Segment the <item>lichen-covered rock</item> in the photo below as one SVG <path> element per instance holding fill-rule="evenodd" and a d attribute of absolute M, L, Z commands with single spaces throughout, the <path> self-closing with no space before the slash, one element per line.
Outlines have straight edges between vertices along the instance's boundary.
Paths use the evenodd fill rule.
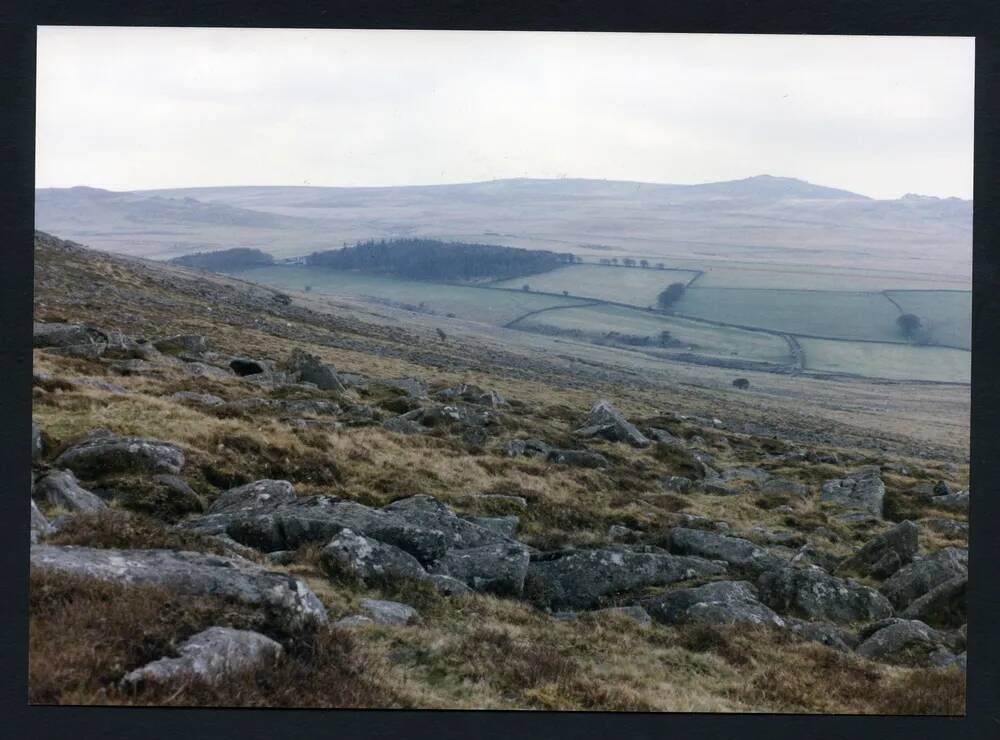
<path fill-rule="evenodd" d="M 510 542 L 510 538 L 490 527 L 485 527 L 456 515 L 450 507 L 434 498 L 426 495 L 417 495 L 394 501 L 381 509 L 409 523 L 444 533 L 448 549 L 466 549 L 479 547 L 490 544 Z"/>
<path fill-rule="evenodd" d="M 43 444 L 41 428 L 32 420 L 31 431 L 31 457 L 32 461 L 38 460 L 41 456 L 43 452 Z"/>
<path fill-rule="evenodd" d="M 208 595 L 234 599 L 249 604 L 273 609 L 285 618 L 290 627 L 301 627 L 311 624 L 327 624 L 327 615 L 324 606 L 306 584 L 286 574 L 270 572 L 245 561 L 201 553 L 157 549 L 143 550 L 100 549 L 69 546 L 32 545 L 29 563 L 33 569 L 64 572 L 129 586 L 162 587 L 193 595 Z"/>
<path fill-rule="evenodd" d="M 636 447 L 646 447 L 650 445 L 650 440 L 625 418 L 623 414 L 607 400 L 601 400 L 594 405 L 589 412 L 586 425 L 574 433 L 578 436 L 586 438 L 593 437 L 600 437 L 613 441 L 624 442 Z"/>
<path fill-rule="evenodd" d="M 837 572 L 853 572 L 863 576 L 871 576 L 882 579 L 886 578 L 912 561 L 918 550 L 918 526 L 909 520 L 902 522 L 865 544 L 860 550 L 840 564 Z"/>
<path fill-rule="evenodd" d="M 967 614 L 966 596 L 968 581 L 967 575 L 961 575 L 936 586 L 909 604 L 900 614 L 901 618 L 918 620 L 933 626 L 942 628 L 957 627 L 966 622 Z"/>
<path fill-rule="evenodd" d="M 345 391 L 334 366 L 324 362 L 317 356 L 296 348 L 292 353 L 286 365 L 288 371 L 292 379 L 298 382 L 314 383 L 321 390 Z"/>
<path fill-rule="evenodd" d="M 162 353 L 174 356 L 200 358 L 209 350 L 206 338 L 202 335 L 190 334 L 184 334 L 167 337 L 153 342 L 153 346 Z"/>
<path fill-rule="evenodd" d="M 30 540 L 31 544 L 35 544 L 42 537 L 52 533 L 54 529 L 47 519 L 38 508 L 33 499 L 30 500 Z"/>
<path fill-rule="evenodd" d="M 779 613 L 803 618 L 813 621 L 829 621 L 840 623 L 880 619 L 890 616 L 893 610 L 889 601 L 877 591 L 849 580 L 840 579 L 817 567 L 797 568 L 792 565 L 764 572 L 757 581 L 760 600 Z"/>
<path fill-rule="evenodd" d="M 860 470 L 846 478 L 829 480 L 823 483 L 821 490 L 821 501 L 828 502 L 845 509 L 865 512 L 877 517 L 882 518 L 885 487 L 878 469 L 873 467 Z"/>
<path fill-rule="evenodd" d="M 500 393 L 494 390 L 487 390 L 473 384 L 460 384 L 438 392 L 435 397 L 445 402 L 460 401 L 495 408 L 506 405 L 506 401 Z"/>
<path fill-rule="evenodd" d="M 59 323 L 41 323 L 35 322 L 33 328 L 33 347 L 46 349 L 71 356 L 95 359 L 103 354 L 108 345 L 108 337 L 106 333 L 95 328 L 77 324 Z"/>
<path fill-rule="evenodd" d="M 596 608 L 601 605 L 601 600 L 613 594 L 651 586 L 661 586 L 699 576 L 721 575 L 726 571 L 723 565 L 700 558 L 665 554 L 645 553 L 611 550 L 583 550 L 547 553 L 531 560 L 525 581 L 525 595 L 540 607 L 559 611 Z"/>
<path fill-rule="evenodd" d="M 839 626 L 826 622 L 812 622 L 792 617 L 785 617 L 785 623 L 788 628 L 808 641 L 816 642 L 843 652 L 851 652 L 856 648 L 859 642 L 857 635 Z"/>
<path fill-rule="evenodd" d="M 200 406 L 206 406 L 208 407 L 219 406 L 225 403 L 225 399 L 215 395 L 207 393 L 200 393 L 188 391 L 180 391 L 171 395 L 169 399 L 182 403 Z"/>
<path fill-rule="evenodd" d="M 769 608 L 758 601 L 753 585 L 745 581 L 716 581 L 696 588 L 676 589 L 642 600 L 641 604 L 655 621 L 666 624 L 688 623 L 721 624 L 745 623 L 780 627 L 784 626 L 783 620 Z"/>
<path fill-rule="evenodd" d="M 361 599 L 360 606 L 363 612 L 377 624 L 390 625 L 404 625 L 413 624 L 420 621 L 420 616 L 417 610 L 408 605 L 397 602 L 372 599 Z"/>
<path fill-rule="evenodd" d="M 678 527 L 671 530 L 669 540 L 670 551 L 676 554 L 695 556 L 710 560 L 721 560 L 737 571 L 755 575 L 774 568 L 779 568 L 785 565 L 785 560 L 747 540 L 707 531 Z"/>
<path fill-rule="evenodd" d="M 293 549 L 310 542 L 326 542 L 344 529 L 397 547 L 411 554 L 424 564 L 437 560 L 448 548 L 448 540 L 442 530 L 416 524 L 392 511 L 375 509 L 353 502 L 325 496 L 298 498 L 287 481 L 259 481 L 227 492 L 210 506 L 205 515 L 184 522 L 184 527 L 207 534 L 227 534 L 239 543 L 267 552 Z M 495 539 L 500 536 L 454 517 L 469 530 L 478 530 Z"/>
<path fill-rule="evenodd" d="M 324 571 L 332 577 L 340 577 L 346 575 L 366 584 L 383 582 L 401 579 L 410 579 L 419 580 L 426 576 L 425 570 L 413 556 L 393 546 L 357 534 L 346 528 L 339 533 L 321 550 L 320 563 Z"/>
<path fill-rule="evenodd" d="M 99 497 L 93 493 L 81 487 L 72 472 L 68 471 L 57 470 L 49 473 L 35 484 L 34 495 L 45 500 L 51 506 L 60 508 L 73 513 L 97 513 L 107 508 L 107 504 Z"/>
<path fill-rule="evenodd" d="M 128 673 L 122 680 L 123 688 L 133 688 L 147 684 L 167 684 L 197 679 L 213 685 L 231 674 L 270 665 L 281 656 L 283 651 L 279 643 L 257 632 L 219 627 L 212 627 L 193 636 L 180 645 L 178 657 L 160 659 Z"/>
<path fill-rule="evenodd" d="M 917 599 L 943 583 L 961 576 L 968 576 L 968 550 L 956 548 L 946 548 L 928 557 L 916 560 L 900 569 L 881 585 L 880 589 L 898 610 L 904 609 Z"/>
<path fill-rule="evenodd" d="M 969 501 L 970 495 L 968 490 L 930 497 L 929 502 L 934 507 L 951 511 L 963 512 L 967 513 L 969 510 Z"/>
<path fill-rule="evenodd" d="M 95 478 L 114 473 L 141 473 L 145 472 L 178 474 L 184 466 L 185 460 L 184 453 L 177 445 L 154 439 L 131 437 L 101 436 L 85 440 L 67 449 L 55 461 L 56 466 L 69 469 L 84 478 L 91 477 Z"/>
<path fill-rule="evenodd" d="M 892 619 L 864 639 L 856 650 L 857 654 L 870 659 L 896 663 L 908 663 L 927 664 L 930 654 L 943 646 L 944 638 L 940 633 L 919 620 Z"/>
<path fill-rule="evenodd" d="M 464 583 L 475 590 L 509 596 L 520 596 L 523 591 L 525 578 L 529 563 L 529 554 L 524 547 L 516 543 L 507 543 L 502 542 L 466 549 L 453 549 L 448 551 L 436 562 L 429 567 L 430 572 L 450 576 Z"/>
<path fill-rule="evenodd" d="M 547 457 L 550 452 L 553 448 L 541 440 L 533 439 L 514 439 L 507 442 L 504 448 L 504 453 L 509 457 L 533 456 L 534 457 Z"/>
<path fill-rule="evenodd" d="M 478 526 L 489 530 L 504 537 L 512 539 L 515 537 L 520 521 L 519 517 L 515 515 L 509 515 L 505 516 L 469 516 L 465 517 L 466 520 Z"/>
<path fill-rule="evenodd" d="M 607 468 L 610 464 L 608 460 L 601 454 L 593 451 L 585 450 L 551 449 L 546 457 L 548 461 L 556 464 L 567 465 L 575 467 L 592 468 Z"/>

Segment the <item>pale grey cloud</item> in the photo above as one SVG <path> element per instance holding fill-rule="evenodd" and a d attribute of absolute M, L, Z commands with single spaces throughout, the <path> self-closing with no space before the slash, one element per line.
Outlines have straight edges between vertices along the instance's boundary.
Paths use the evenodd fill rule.
<path fill-rule="evenodd" d="M 251 184 L 384 185 L 472 181 L 508 177 L 587 177 L 680 183 L 736 179 L 762 173 L 791 176 L 880 197 L 897 197 L 906 192 L 972 197 L 974 41 L 967 38 L 759 36 L 620 34 L 42 27 L 38 39 L 37 183 L 40 187 L 84 184 L 112 189 Z"/>

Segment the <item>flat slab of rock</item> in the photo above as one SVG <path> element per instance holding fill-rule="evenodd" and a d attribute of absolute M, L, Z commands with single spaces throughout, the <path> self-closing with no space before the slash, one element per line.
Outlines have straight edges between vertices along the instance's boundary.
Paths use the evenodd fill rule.
<path fill-rule="evenodd" d="M 98 477 L 112 473 L 135 473 L 148 472 L 178 474 L 184 466 L 185 458 L 181 449 L 175 444 L 154 439 L 133 437 L 100 436 L 85 440 L 64 451 L 54 462 L 57 467 L 66 468 L 83 477 Z"/>
<path fill-rule="evenodd" d="M 39 480 L 34 486 L 34 495 L 47 501 L 50 506 L 58 507 L 72 513 L 96 513 L 107 509 L 106 502 L 93 493 L 81 487 L 72 472 L 68 471 L 56 470 L 51 472 Z"/>
<path fill-rule="evenodd" d="M 603 598 L 616 593 L 651 586 L 661 586 L 699 576 L 721 575 L 726 571 L 723 565 L 700 558 L 665 554 L 641 553 L 613 550 L 582 550 L 546 554 L 530 561 L 525 582 L 525 596 L 541 607 L 558 611 L 598 608 Z"/>
<path fill-rule="evenodd" d="M 287 362 L 286 367 L 292 379 L 298 382 L 314 383 L 321 390 L 345 391 L 334 366 L 324 362 L 317 356 L 296 348 Z"/>
<path fill-rule="evenodd" d="M 707 531 L 678 527 L 671 530 L 669 540 L 670 552 L 680 555 L 688 555 L 711 560 L 722 560 L 735 570 L 756 575 L 768 570 L 785 566 L 785 560 L 747 540 Z"/>
<path fill-rule="evenodd" d="M 193 334 L 183 334 L 164 338 L 153 342 L 153 346 L 162 353 L 177 356 L 202 357 L 209 350 L 205 336 Z"/>
<path fill-rule="evenodd" d="M 166 684 L 195 679 L 214 684 L 231 674 L 271 664 L 281 656 L 283 649 L 279 643 L 257 632 L 219 627 L 212 627 L 189 638 L 179 648 L 179 658 L 163 658 L 128 673 L 122 680 L 124 687 L 135 687 L 145 684 Z"/>
<path fill-rule="evenodd" d="M 248 604 L 274 609 L 282 614 L 291 627 L 300 627 L 309 624 L 327 624 L 327 615 L 324 606 L 306 584 L 290 576 L 267 571 L 244 561 L 201 553 L 167 550 L 121 550 L 66 546 L 32 545 L 30 555 L 31 568 L 69 573 L 125 585 L 162 587 L 193 595 L 208 595 L 232 598 Z"/>
<path fill-rule="evenodd" d="M 40 348 L 53 349 L 67 355 L 92 358 L 100 357 L 108 347 L 108 337 L 106 333 L 95 328 L 77 324 L 59 323 L 41 323 L 36 322 L 33 326 L 33 347 Z"/>
<path fill-rule="evenodd" d="M 877 620 L 890 616 L 893 612 L 891 603 L 876 590 L 851 581 L 838 578 L 817 567 L 798 568 L 791 566 L 767 571 L 760 576 L 757 582 L 759 597 L 761 601 L 779 613 L 803 618 L 813 621 L 830 621 L 836 623 Z"/>
<path fill-rule="evenodd" d="M 877 468 L 868 468 L 857 472 L 846 478 L 828 480 L 822 484 L 820 497 L 822 501 L 831 503 L 845 509 L 866 512 L 876 517 L 881 518 L 883 514 L 883 504 L 885 493 L 885 487 Z"/>
<path fill-rule="evenodd" d="M 478 526 L 489 530 L 504 537 L 512 539 L 515 537 L 520 521 L 519 517 L 514 515 L 489 517 L 485 516 L 469 516 L 465 517 L 466 520 Z"/>
<path fill-rule="evenodd" d="M 470 549 L 450 550 L 428 569 L 433 573 L 447 575 L 464 583 L 474 590 L 509 596 L 520 596 L 523 591 L 525 579 L 529 564 L 529 553 L 523 546 L 516 543 L 500 542 Z"/>
<path fill-rule="evenodd" d="M 791 617 L 786 617 L 785 622 L 787 627 L 808 641 L 816 642 L 843 652 L 851 652 L 856 648 L 859 642 L 857 635 L 839 626 L 826 622 L 812 622 Z"/>
<path fill-rule="evenodd" d="M 933 496 L 929 498 L 929 503 L 934 507 L 951 511 L 964 512 L 969 512 L 969 501 L 970 495 L 968 490 L 949 494 Z"/>
<path fill-rule="evenodd" d="M 689 623 L 716 624 L 720 625 L 741 623 L 784 627 L 784 622 L 774 611 L 758 601 L 755 587 L 747 581 L 717 581 L 695 588 L 671 590 L 659 595 L 643 599 L 641 603 L 654 620 L 666 624 Z"/>
<path fill-rule="evenodd" d="M 650 440 L 640 432 L 638 428 L 631 424 L 619 410 L 607 400 L 601 400 L 592 407 L 589 413 L 586 425 L 582 428 L 575 431 L 575 435 L 586 438 L 593 437 L 601 437 L 608 440 L 627 443 L 635 447 L 646 447 L 651 444 Z"/>

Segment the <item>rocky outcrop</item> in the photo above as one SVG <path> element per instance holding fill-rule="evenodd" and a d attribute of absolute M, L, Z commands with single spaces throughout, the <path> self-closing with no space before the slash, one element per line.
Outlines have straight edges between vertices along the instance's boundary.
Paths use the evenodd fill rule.
<path fill-rule="evenodd" d="M 493 530 L 457 516 L 450 507 L 434 498 L 426 495 L 418 495 L 397 500 L 383 507 L 382 511 L 397 516 L 409 523 L 444 533 L 447 548 L 457 550 L 475 548 L 490 544 L 510 542 L 510 538 Z"/>
<path fill-rule="evenodd" d="M 792 565 L 764 572 L 757 581 L 760 600 L 779 613 L 803 618 L 813 621 L 827 621 L 842 623 L 880 619 L 890 616 L 893 610 L 889 601 L 877 591 L 849 580 L 844 580 L 831 575 L 817 567 L 797 568 Z"/>
<path fill-rule="evenodd" d="M 498 408 L 507 404 L 506 399 L 497 391 L 484 389 L 476 385 L 463 384 L 447 388 L 435 394 L 436 399 L 447 402 L 462 401 L 468 403 L 494 408 Z"/>
<path fill-rule="evenodd" d="M 334 578 L 347 576 L 365 584 L 377 584 L 395 580 L 406 579 L 420 580 L 426 576 L 426 572 L 417 559 L 396 547 L 359 535 L 348 529 L 344 529 L 328 542 L 320 553 L 320 565 L 327 574 Z"/>
<path fill-rule="evenodd" d="M 516 543 L 496 543 L 467 549 L 450 550 L 436 562 L 429 566 L 430 572 L 449 576 L 463 582 L 476 591 L 482 591 L 507 596 L 519 596 L 523 593 L 525 578 L 529 564 L 529 553 L 523 546 Z"/>
<path fill-rule="evenodd" d="M 717 581 L 694 588 L 670 590 L 660 595 L 643 599 L 641 603 L 654 620 L 666 624 L 689 623 L 718 624 L 730 624 L 743 623 L 784 627 L 784 621 L 772 610 L 759 601 L 754 586 L 746 581 Z"/>
<path fill-rule="evenodd" d="M 868 542 L 860 550 L 840 564 L 837 572 L 852 572 L 862 576 L 870 576 L 881 579 L 887 578 L 904 566 L 911 563 L 918 550 L 918 526 L 910 521 L 904 521 Z"/>
<path fill-rule="evenodd" d="M 617 593 L 653 586 L 661 586 L 699 576 L 722 575 L 726 570 L 721 564 L 695 557 L 610 550 L 582 550 L 547 553 L 530 561 L 525 582 L 525 595 L 539 606 L 557 611 L 596 608 L 604 598 Z"/>
<path fill-rule="evenodd" d="M 785 566 L 785 560 L 754 544 L 747 540 L 706 531 L 678 527 L 671 530 L 669 538 L 669 550 L 675 554 L 695 556 L 709 560 L 722 560 L 734 570 L 755 576 L 767 570 Z"/>
<path fill-rule="evenodd" d="M 70 447 L 55 460 L 55 466 L 69 469 L 84 478 L 95 478 L 114 473 L 179 473 L 184 466 L 185 457 L 178 445 L 154 439 L 131 437 L 118 437 L 109 435 L 90 438 Z"/>
<path fill-rule="evenodd" d="M 325 496 L 298 498 L 287 481 L 259 481 L 227 492 L 210 506 L 205 515 L 185 522 L 186 527 L 207 534 L 227 534 L 239 543 L 267 552 L 294 549 L 309 542 L 327 542 L 344 529 L 397 547 L 411 554 L 424 564 L 437 560 L 449 547 L 449 541 L 444 532 L 416 524 L 390 510 L 375 509 L 353 502 Z M 476 530 L 494 539 L 499 536 L 455 517 L 466 530 Z"/>
<path fill-rule="evenodd" d="M 286 364 L 286 368 L 291 379 L 297 382 L 303 382 L 315 384 L 321 390 L 343 391 L 345 389 L 338 376 L 335 367 L 331 364 L 325 363 L 317 356 L 296 348 L 292 353 Z"/>
<path fill-rule="evenodd" d="M 99 497 L 93 493 L 81 487 L 72 472 L 56 470 L 51 472 L 37 482 L 34 489 L 34 495 L 45 500 L 50 506 L 57 507 L 72 513 L 97 513 L 107 508 L 107 504 Z"/>
<path fill-rule="evenodd" d="M 43 452 L 43 442 L 41 428 L 32 420 L 31 431 L 31 457 L 32 461 L 38 460 L 41 456 Z"/>
<path fill-rule="evenodd" d="M 288 575 L 267 571 L 244 561 L 201 553 L 157 549 L 145 550 L 121 550 L 68 546 L 32 545 L 30 556 L 31 568 L 69 573 L 124 585 L 161 587 L 193 595 L 217 596 L 234 599 L 248 604 L 272 609 L 292 627 L 327 623 L 326 609 L 312 591 L 302 582 Z"/>
<path fill-rule="evenodd" d="M 46 349 L 71 356 L 93 359 L 100 357 L 108 347 L 108 337 L 106 333 L 95 328 L 77 324 L 59 323 L 36 323 L 33 328 L 33 347 Z"/>
<path fill-rule="evenodd" d="M 829 480 L 823 483 L 820 496 L 821 501 L 830 503 L 847 510 L 865 512 L 877 517 L 882 518 L 885 487 L 878 469 L 873 467 L 860 470 L 846 478 Z"/>
<path fill-rule="evenodd" d="M 504 516 L 468 516 L 464 518 L 471 523 L 507 538 L 512 539 L 516 536 L 520 521 L 519 517 L 515 515 L 508 515 Z"/>
<path fill-rule="evenodd" d="M 928 557 L 916 560 L 895 573 L 879 587 L 897 609 L 904 609 L 917 599 L 926 594 L 936 587 L 954 578 L 968 576 L 968 551 L 957 548 L 946 548 Z"/>
<path fill-rule="evenodd" d="M 785 626 L 806 640 L 819 643 L 842 652 L 851 652 L 856 648 L 859 642 L 857 635 L 839 626 L 826 622 L 812 622 L 792 617 L 785 617 Z"/>
<path fill-rule="evenodd" d="M 583 438 L 598 437 L 618 442 L 624 442 L 636 447 L 646 447 L 650 445 L 650 440 L 625 418 L 623 414 L 607 400 L 601 400 L 591 408 L 585 426 L 573 433 Z"/>
<path fill-rule="evenodd" d="M 283 649 L 279 643 L 257 632 L 219 627 L 212 627 L 187 639 L 178 649 L 179 656 L 175 658 L 162 658 L 130 672 L 121 680 L 125 689 L 133 689 L 148 684 L 168 684 L 196 679 L 213 685 L 232 674 L 273 664 L 282 655 Z"/>

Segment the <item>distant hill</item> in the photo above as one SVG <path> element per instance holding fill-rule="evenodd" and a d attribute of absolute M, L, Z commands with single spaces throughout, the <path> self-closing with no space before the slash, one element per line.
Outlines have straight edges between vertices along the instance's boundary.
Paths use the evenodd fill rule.
<path fill-rule="evenodd" d="M 87 188 L 37 190 L 36 227 L 110 251 L 162 259 L 194 252 L 237 247 L 259 248 L 280 257 L 301 256 L 371 239 L 421 238 L 575 253 L 591 260 L 616 253 L 659 261 L 673 259 L 726 260 L 899 270 L 966 277 L 971 274 L 972 205 L 970 201 L 916 197 L 881 200 L 796 179 L 763 175 L 734 181 L 686 185 L 583 179 L 513 179 L 474 183 L 396 187 L 296 187 L 274 186 L 189 188 L 115 193 Z"/>
<path fill-rule="evenodd" d="M 560 254 L 545 250 L 531 250 L 473 243 L 452 243 L 423 239 L 398 239 L 392 240 L 369 241 L 341 249 L 314 253 L 305 260 L 308 266 L 384 274 L 419 280 L 467 281 L 500 280 L 545 272 L 574 261 L 573 254 Z"/>

